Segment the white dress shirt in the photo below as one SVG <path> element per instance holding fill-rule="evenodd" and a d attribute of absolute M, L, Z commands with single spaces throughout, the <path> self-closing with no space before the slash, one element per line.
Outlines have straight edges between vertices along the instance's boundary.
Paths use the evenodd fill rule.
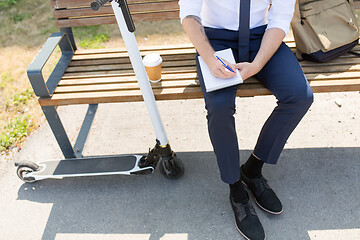
<path fill-rule="evenodd" d="M 239 26 L 239 18 L 240 0 L 179 0 L 180 10 L 180 16 L 181 22 L 187 15 L 194 15 L 199 17 L 204 27 L 218 28 L 232 30 L 238 30 Z M 274 28 L 279 28 L 283 30 L 287 36 L 290 28 L 290 23 L 292 19 L 296 0 L 251 0 L 250 11 L 250 29 L 268 24 L 267 29 Z M 270 3 L 273 4 L 269 10 Z"/>

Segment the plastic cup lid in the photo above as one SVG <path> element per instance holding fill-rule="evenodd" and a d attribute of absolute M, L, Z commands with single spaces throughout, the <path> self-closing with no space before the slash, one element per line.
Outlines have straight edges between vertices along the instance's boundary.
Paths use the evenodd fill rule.
<path fill-rule="evenodd" d="M 149 67 L 153 67 L 158 65 L 162 63 L 162 59 L 160 55 L 161 54 L 155 53 L 149 53 L 151 54 L 147 54 L 143 59 L 143 62 L 145 66 Z"/>

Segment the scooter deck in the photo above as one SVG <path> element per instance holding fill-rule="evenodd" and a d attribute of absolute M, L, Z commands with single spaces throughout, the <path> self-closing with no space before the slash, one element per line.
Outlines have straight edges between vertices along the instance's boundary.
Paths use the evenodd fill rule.
<path fill-rule="evenodd" d="M 111 175 L 120 174 L 124 175 L 141 174 L 145 174 L 152 173 L 155 169 L 151 166 L 141 168 L 137 165 L 143 156 L 141 155 L 129 155 L 123 156 L 117 155 L 119 156 L 108 156 L 88 157 L 77 159 L 71 159 L 54 161 L 50 161 L 39 163 L 40 170 L 28 173 L 23 178 L 31 179 L 36 181 L 48 178 L 56 178 L 73 177 L 84 176 L 107 175 Z"/>
<path fill-rule="evenodd" d="M 89 158 L 73 159 L 57 161 L 49 161 L 45 162 L 46 166 L 43 171 L 40 171 L 41 175 L 58 175 L 81 174 L 95 173 L 114 172 L 123 172 L 132 170 L 135 167 L 137 158 L 131 155 L 129 156 L 118 156 L 103 158 L 97 157 Z"/>

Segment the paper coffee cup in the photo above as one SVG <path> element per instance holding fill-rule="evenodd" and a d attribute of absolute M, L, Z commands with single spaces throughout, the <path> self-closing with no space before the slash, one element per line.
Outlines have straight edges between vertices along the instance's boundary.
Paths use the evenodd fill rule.
<path fill-rule="evenodd" d="M 143 58 L 143 62 L 145 66 L 146 71 L 150 81 L 153 82 L 159 82 L 161 79 L 161 66 L 162 60 L 161 56 L 157 53 L 152 53 L 147 55 Z"/>

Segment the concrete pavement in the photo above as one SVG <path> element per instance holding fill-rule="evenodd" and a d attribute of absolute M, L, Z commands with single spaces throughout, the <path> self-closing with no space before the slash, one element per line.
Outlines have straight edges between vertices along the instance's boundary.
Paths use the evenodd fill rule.
<path fill-rule="evenodd" d="M 0 239 L 85 240 L 101 239 L 132 240 L 199 240 L 210 239 L 219 240 L 242 239 L 234 225 L 234 219 L 228 198 L 228 186 L 220 181 L 215 157 L 208 137 L 203 100 L 158 102 L 158 106 L 172 147 L 185 164 L 185 174 L 180 180 L 167 180 L 157 170 L 153 175 L 141 176 L 103 176 L 40 181 L 32 184 L 23 183 L 17 178 L 13 160 L 31 160 L 35 162 L 63 158 L 48 126 L 45 122 L 37 132 L 28 138 L 22 149 L 4 168 L 0 176 Z M 268 240 L 297 239 L 326 240 L 337 239 L 356 240 L 360 238 L 360 93 L 316 94 L 314 105 L 290 138 L 277 166 L 265 166 L 264 174 L 284 204 L 284 213 L 279 216 L 271 216 L 255 207 L 266 231 Z M 144 153 L 155 145 L 155 135 L 143 103 L 100 105 L 85 151 L 84 155 Z M 237 98 L 237 128 L 242 162 L 248 157 L 256 141 L 260 128 L 275 104 L 274 97 Z M 73 142 L 86 110 L 84 106 L 58 108 Z M 341 102 L 341 107 L 334 103 Z"/>

